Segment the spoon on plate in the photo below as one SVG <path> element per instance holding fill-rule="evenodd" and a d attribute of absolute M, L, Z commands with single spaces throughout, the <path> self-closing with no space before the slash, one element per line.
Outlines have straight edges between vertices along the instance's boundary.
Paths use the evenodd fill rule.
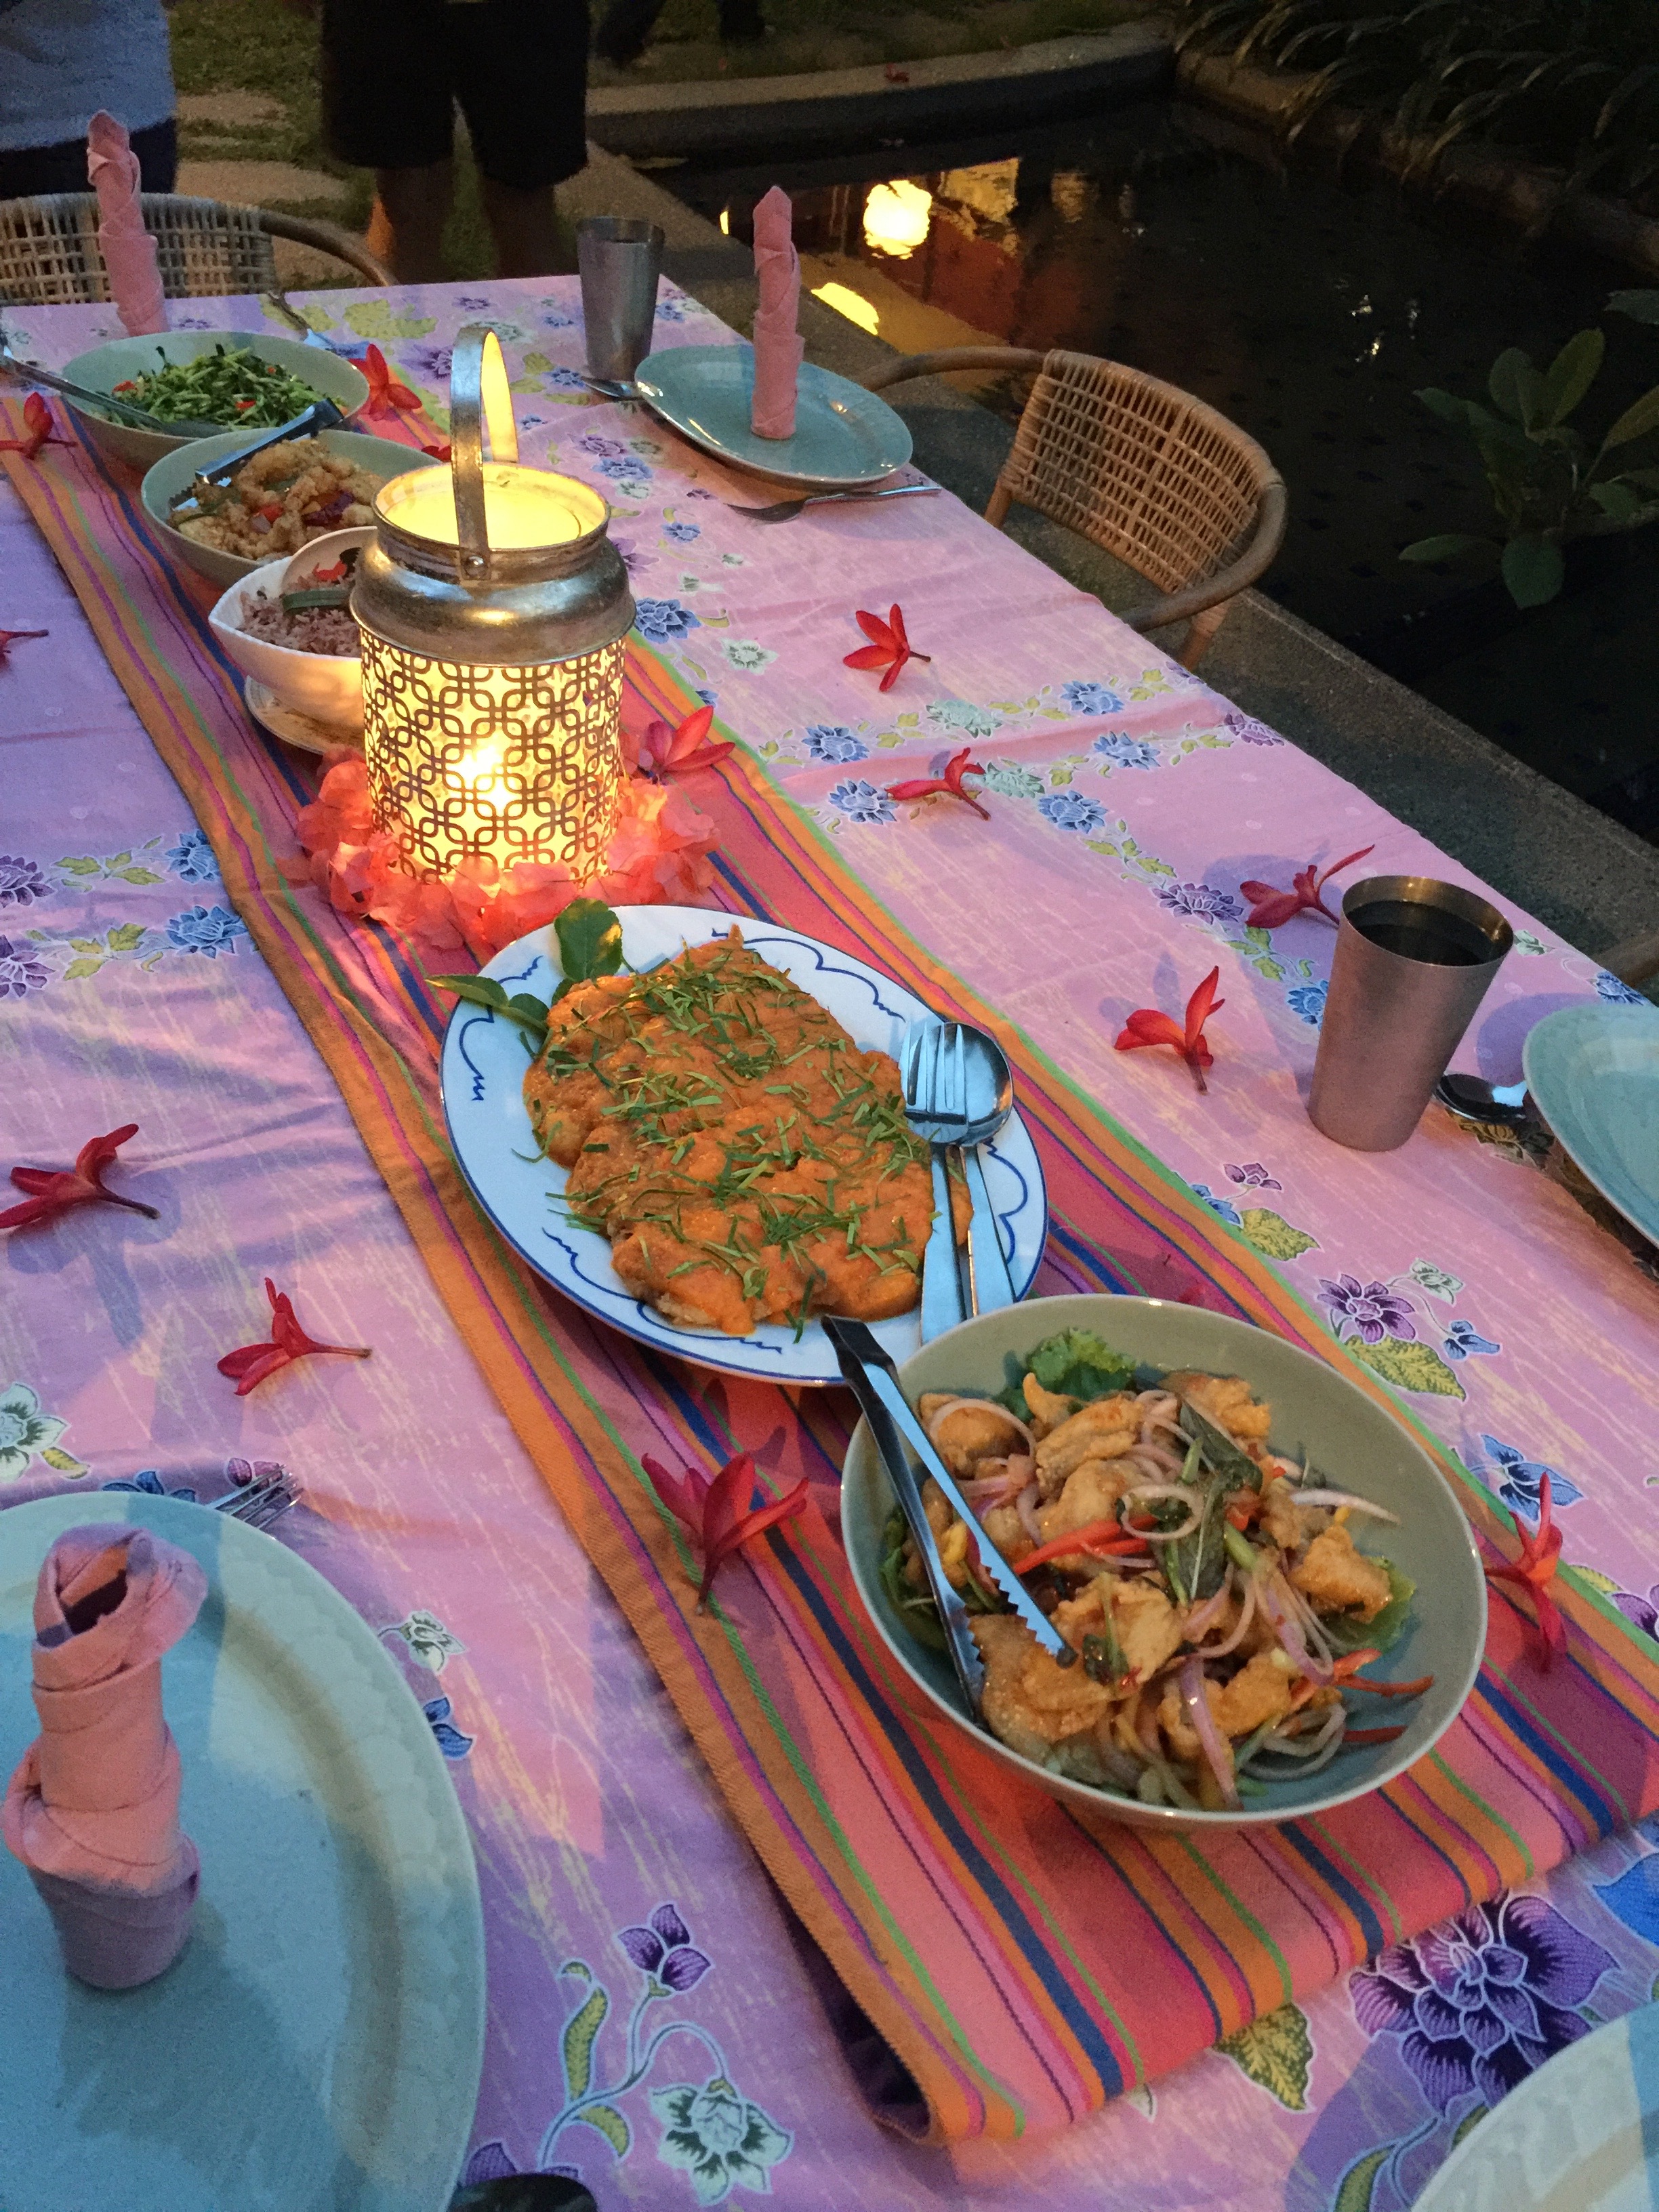
<path fill-rule="evenodd" d="M 1433 1097 L 1457 1118 L 1474 1122 L 1514 1127 L 1522 1127 L 1530 1120 L 1526 1082 L 1494 1085 L 1477 1077 L 1461 1073 L 1444 1074 L 1436 1086 Z"/>

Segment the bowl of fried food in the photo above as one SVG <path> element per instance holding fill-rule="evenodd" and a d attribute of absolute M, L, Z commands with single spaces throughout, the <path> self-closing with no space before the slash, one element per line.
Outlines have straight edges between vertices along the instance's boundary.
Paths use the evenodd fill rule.
<path fill-rule="evenodd" d="M 859 1594 L 895 1659 L 933 1705 L 1013 1772 L 1083 1814 L 1172 1830 L 1246 1827 L 1318 1816 L 1383 1785 L 1427 1753 L 1456 1717 L 1478 1674 L 1486 1629 L 1485 1577 L 1469 1524 L 1448 1479 L 1380 1401 L 1306 1351 L 1241 1321 L 1159 1299 L 1079 1295 L 984 1314 L 932 1340 L 899 1370 L 900 1382 L 970 1512 L 1072 1650 L 1068 1664 L 1043 1650 L 987 1573 L 969 1528 L 931 1477 L 923 1493 L 947 1577 L 963 1597 L 985 1673 L 979 1715 L 973 1713 L 953 1668 L 921 1562 L 866 1427 L 856 1431 L 844 1469 L 842 1524 Z"/>
<path fill-rule="evenodd" d="M 366 404 L 368 384 L 355 364 L 338 355 L 291 340 L 240 331 L 179 331 L 114 340 L 77 356 L 64 366 L 64 378 L 90 391 L 108 391 L 163 420 L 213 423 L 252 434 L 295 419 L 319 398 L 329 399 L 348 420 Z M 83 440 L 106 456 L 143 471 L 190 441 L 194 434 L 169 435 L 118 422 L 72 400 L 65 401 Z"/>
<path fill-rule="evenodd" d="M 371 525 L 374 501 L 382 484 L 397 475 L 434 465 L 434 457 L 400 443 L 335 428 L 263 448 L 223 483 L 202 490 L 196 484 L 198 473 L 250 441 L 240 434 L 199 440 L 154 464 L 141 485 L 141 501 L 167 551 L 223 587 L 244 580 L 258 567 L 340 530 Z"/>

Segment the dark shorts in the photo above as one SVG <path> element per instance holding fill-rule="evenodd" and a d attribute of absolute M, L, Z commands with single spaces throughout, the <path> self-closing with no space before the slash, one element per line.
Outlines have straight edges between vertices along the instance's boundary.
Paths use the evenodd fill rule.
<path fill-rule="evenodd" d="M 48 194 L 88 191 L 87 141 L 83 138 L 38 148 L 0 151 L 0 199 Z M 142 191 L 163 194 L 173 191 L 177 168 L 177 136 L 175 121 L 170 119 L 131 133 L 131 146 L 140 164 Z"/>
<path fill-rule="evenodd" d="M 353 166 L 380 169 L 425 167 L 449 159 L 453 141 L 453 102 L 462 108 L 479 169 L 490 182 L 526 191 L 549 186 L 575 173 L 586 164 L 585 102 L 588 18 L 586 0 L 470 0 L 470 4 L 445 5 L 444 0 L 323 0 L 322 80 L 326 143 L 336 158 Z"/>

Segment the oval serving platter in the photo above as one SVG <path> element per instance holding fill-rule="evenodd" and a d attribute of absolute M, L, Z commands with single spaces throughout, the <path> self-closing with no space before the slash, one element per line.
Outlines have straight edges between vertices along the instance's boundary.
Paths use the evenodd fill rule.
<path fill-rule="evenodd" d="M 589 1314 L 653 1348 L 720 1371 L 796 1385 L 840 1384 L 841 1370 L 821 1322 L 809 1320 L 799 1338 L 788 1326 L 765 1323 L 744 1338 L 675 1328 L 626 1289 L 611 1268 L 608 1241 L 569 1222 L 562 1201 L 568 1172 L 537 1153 L 521 1087 L 528 1065 L 522 1029 L 481 1007 L 463 1002 L 451 1017 L 441 1050 L 441 1092 L 452 1147 L 476 1199 L 498 1230 L 528 1263 Z M 619 908 L 626 966 L 645 968 L 737 927 L 747 945 L 819 1000 L 863 1048 L 896 1054 L 905 1027 L 929 1012 L 915 995 L 854 957 L 780 925 L 704 908 L 653 905 Z M 987 1184 L 1017 1291 L 1024 1297 L 1036 1275 L 1047 1236 L 1047 1192 L 1035 1147 L 1017 1112 L 994 1144 L 981 1149 Z M 550 1000 L 559 979 L 556 942 L 551 928 L 534 931 L 497 955 L 482 972 L 514 990 Z M 876 1326 L 876 1334 L 897 1360 L 920 1347 L 919 1315 L 915 1310 Z"/>

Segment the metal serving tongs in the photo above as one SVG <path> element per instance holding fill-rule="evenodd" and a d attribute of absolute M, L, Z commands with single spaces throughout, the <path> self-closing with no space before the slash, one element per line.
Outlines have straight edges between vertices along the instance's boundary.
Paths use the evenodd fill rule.
<path fill-rule="evenodd" d="M 169 506 L 169 520 L 188 519 L 204 511 L 204 497 L 225 483 L 254 455 L 278 443 L 313 434 L 341 425 L 345 418 L 331 401 L 323 398 L 314 402 L 293 421 L 264 433 L 198 469 L 189 489 Z"/>
<path fill-rule="evenodd" d="M 908 1455 L 913 1451 L 926 1474 L 932 1476 L 976 1544 L 980 1564 L 1043 1649 L 1062 1666 L 1072 1665 L 1077 1656 L 1033 1600 L 1018 1575 L 990 1540 L 903 1395 L 893 1361 L 866 1324 L 842 1317 L 827 1316 L 823 1323 L 844 1376 L 857 1399 L 923 1559 L 959 1680 L 975 1719 L 980 1717 L 985 1672 L 961 1596 L 949 1583 Z"/>
<path fill-rule="evenodd" d="M 94 410 L 106 413 L 128 426 L 184 440 L 222 434 L 225 425 L 190 421 L 166 421 L 112 393 L 81 386 L 35 363 L 22 361 L 11 351 L 9 341 L 0 335 L 0 374 L 16 380 L 49 389 Z"/>

